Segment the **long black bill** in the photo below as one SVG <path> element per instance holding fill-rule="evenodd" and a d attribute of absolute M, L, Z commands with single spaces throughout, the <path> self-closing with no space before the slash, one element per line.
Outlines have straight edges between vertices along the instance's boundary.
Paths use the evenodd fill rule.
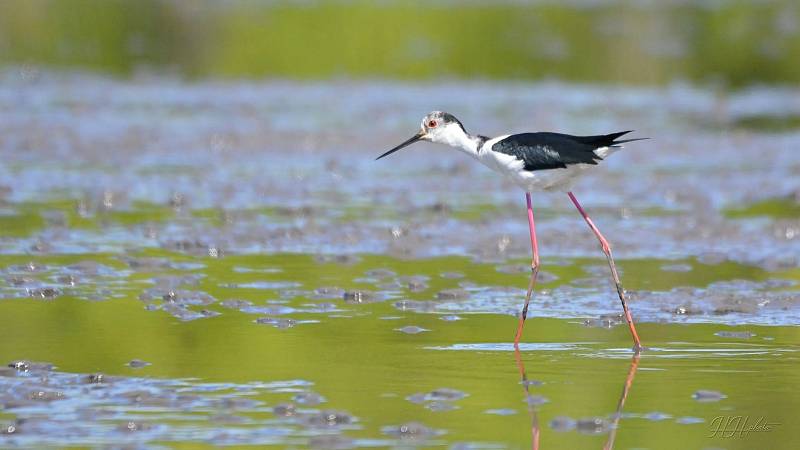
<path fill-rule="evenodd" d="M 378 160 L 391 154 L 422 139 L 425 134 L 421 131 L 406 141 L 390 150 L 375 159 Z"/>

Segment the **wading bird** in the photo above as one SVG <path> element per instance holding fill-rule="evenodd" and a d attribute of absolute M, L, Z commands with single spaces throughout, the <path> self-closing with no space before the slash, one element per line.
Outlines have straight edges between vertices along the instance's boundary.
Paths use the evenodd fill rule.
<path fill-rule="evenodd" d="M 449 145 L 473 157 L 490 168 L 502 174 L 525 190 L 532 252 L 531 268 L 533 275 L 531 283 L 535 284 L 540 265 L 531 198 L 531 191 L 565 191 L 599 241 L 608 262 L 613 280 L 634 342 L 634 350 L 639 352 L 642 348 L 612 256 L 611 247 L 571 191 L 571 183 L 580 174 L 620 148 L 620 144 L 647 138 L 618 140 L 631 130 L 604 135 L 580 136 L 547 132 L 526 133 L 500 136 L 493 138 L 467 133 L 461 122 L 451 114 L 435 110 L 423 118 L 420 131 L 411 138 L 376 158 L 380 159 L 418 141 L 426 141 Z M 525 300 L 515 338 L 515 346 L 519 343 L 527 314 L 530 297 Z"/>

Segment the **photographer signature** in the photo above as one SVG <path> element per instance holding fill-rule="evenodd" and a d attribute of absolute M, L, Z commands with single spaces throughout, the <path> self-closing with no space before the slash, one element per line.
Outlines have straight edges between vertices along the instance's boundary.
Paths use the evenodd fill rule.
<path fill-rule="evenodd" d="M 743 438 L 747 436 L 751 433 L 770 432 L 776 427 L 781 425 L 781 423 L 768 421 L 762 416 L 753 421 L 750 416 L 740 416 L 718 416 L 713 419 L 710 424 L 711 432 L 709 437 L 730 438 Z"/>

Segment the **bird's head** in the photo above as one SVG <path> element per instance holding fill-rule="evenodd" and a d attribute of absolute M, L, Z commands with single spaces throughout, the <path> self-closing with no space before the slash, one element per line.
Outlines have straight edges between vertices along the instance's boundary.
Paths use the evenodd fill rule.
<path fill-rule="evenodd" d="M 466 133 L 462 124 L 454 115 L 441 111 L 433 111 L 424 117 L 421 123 L 421 128 L 419 132 L 406 141 L 388 151 L 375 159 L 380 159 L 416 142 L 422 140 L 436 143 L 451 144 L 454 140 L 455 136 L 462 135 Z"/>

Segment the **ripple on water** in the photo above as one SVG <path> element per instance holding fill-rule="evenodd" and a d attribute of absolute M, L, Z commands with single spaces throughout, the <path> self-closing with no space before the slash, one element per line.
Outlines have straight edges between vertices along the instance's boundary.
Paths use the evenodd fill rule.
<path fill-rule="evenodd" d="M 576 420 L 566 416 L 557 416 L 550 421 L 549 426 L 554 430 L 560 432 L 564 432 L 574 430 L 577 424 Z"/>
<path fill-rule="evenodd" d="M 643 353 L 648 358 L 683 359 L 707 359 L 716 358 L 727 359 L 731 357 L 753 357 L 774 356 L 779 357 L 798 352 L 800 349 L 777 345 L 749 343 L 729 343 L 721 342 L 708 345 L 682 342 L 672 342 L 664 346 L 647 347 Z M 627 348 L 612 348 L 608 349 L 597 349 L 592 352 L 582 351 L 576 354 L 581 356 L 607 358 L 620 358 L 625 359 L 630 358 L 632 351 Z"/>
<path fill-rule="evenodd" d="M 578 419 L 575 423 L 575 428 L 579 433 L 594 435 L 607 433 L 610 429 L 610 423 L 605 418 L 597 417 L 586 418 Z"/>
<path fill-rule="evenodd" d="M 747 339 L 757 336 L 753 333 L 748 331 L 720 331 L 720 332 L 713 333 L 717 336 L 726 338 L 741 339 Z"/>
<path fill-rule="evenodd" d="M 303 392 L 297 394 L 292 397 L 292 399 L 295 403 L 303 405 L 312 406 L 317 405 L 326 401 L 324 397 L 317 393 L 313 392 Z"/>
<path fill-rule="evenodd" d="M 461 391 L 449 388 L 439 388 L 426 393 L 415 393 L 405 398 L 414 404 L 421 404 L 433 411 L 448 411 L 456 408 L 455 402 L 466 397 L 468 395 Z"/>
<path fill-rule="evenodd" d="M 529 406 L 540 406 L 549 402 L 549 401 L 550 400 L 543 396 L 539 395 L 530 395 L 526 397 L 526 402 L 527 402 Z"/>
<path fill-rule="evenodd" d="M 681 417 L 676 419 L 676 423 L 683 424 L 695 424 L 704 423 L 705 419 L 697 417 L 685 416 L 687 417 Z"/>
<path fill-rule="evenodd" d="M 453 322 L 456 321 L 463 320 L 460 316 L 456 315 L 444 315 L 440 317 L 440 321 L 441 320 L 449 322 Z"/>
<path fill-rule="evenodd" d="M 224 300 L 224 301 L 220 302 L 220 305 L 226 308 L 238 310 L 248 307 L 252 306 L 254 304 L 248 300 L 234 299 Z"/>
<path fill-rule="evenodd" d="M 246 305 L 238 308 L 241 312 L 249 314 L 260 314 L 272 316 L 291 314 L 298 311 L 294 308 L 286 306 L 275 305 L 261 306 L 250 305 Z"/>
<path fill-rule="evenodd" d="M 672 418 L 672 415 L 661 412 L 655 411 L 645 414 L 643 417 L 648 420 L 653 421 L 660 421 L 667 420 Z"/>
<path fill-rule="evenodd" d="M 470 295 L 468 291 L 463 289 L 447 289 L 441 291 L 436 294 L 437 299 L 442 300 L 460 300 L 469 298 Z"/>
<path fill-rule="evenodd" d="M 348 425 L 356 422 L 356 418 L 347 412 L 334 410 L 324 410 L 315 413 L 298 415 L 301 419 L 301 421 L 312 427 L 336 427 Z"/>
<path fill-rule="evenodd" d="M 134 368 L 140 368 L 145 367 L 151 365 L 151 363 L 138 359 L 132 359 L 128 364 L 129 367 Z"/>
<path fill-rule="evenodd" d="M 255 320 L 254 322 L 260 324 L 269 325 L 279 329 L 286 329 L 294 327 L 298 323 L 296 320 L 287 318 L 262 317 Z"/>
<path fill-rule="evenodd" d="M 394 330 L 407 334 L 412 334 L 410 335 L 418 334 L 430 331 L 431 330 L 423 328 L 416 326 L 404 326 L 404 327 L 396 329 Z"/>
<path fill-rule="evenodd" d="M 518 413 L 518 411 L 514 409 L 506 408 L 500 408 L 496 409 L 489 409 L 484 411 L 485 414 L 505 416 L 514 415 Z"/>
<path fill-rule="evenodd" d="M 58 288 L 52 287 L 44 287 L 40 288 L 28 289 L 28 296 L 33 298 L 44 299 L 53 299 L 61 295 L 62 293 Z"/>
<path fill-rule="evenodd" d="M 279 281 L 254 281 L 252 282 L 234 284 L 226 284 L 221 286 L 224 287 L 236 289 L 240 288 L 251 289 L 256 289 L 275 290 L 293 288 L 302 286 L 299 282 Z"/>
<path fill-rule="evenodd" d="M 292 403 L 279 403 L 288 391 L 307 388 L 311 383 L 302 380 L 244 383 L 202 383 L 195 380 L 146 378 L 118 376 L 108 377 L 102 374 L 73 374 L 56 371 L 51 364 L 19 360 L 9 364 L 6 371 L 0 371 L 0 398 L 7 419 L 0 432 L 18 447 L 102 446 L 117 443 L 122 439 L 131 444 L 166 443 L 199 443 L 257 445 L 288 445 L 292 442 L 318 438 L 317 446 L 325 449 L 337 441 L 344 445 L 349 440 L 340 433 L 353 427 L 359 420 L 352 414 L 338 410 L 296 409 Z M 311 391 L 296 393 L 294 398 L 308 407 L 320 401 L 321 395 Z M 42 414 L 39 404 L 46 404 L 47 414 Z M 277 405 L 266 409 L 266 402 Z M 273 413 L 265 417 L 265 410 Z"/>
<path fill-rule="evenodd" d="M 383 296 L 381 294 L 366 290 L 353 290 L 351 291 L 345 291 L 342 297 L 346 303 L 356 304 L 367 303 L 371 303 L 384 300 Z"/>
<path fill-rule="evenodd" d="M 351 438 L 336 434 L 331 435 L 327 434 L 325 435 L 311 437 L 308 442 L 308 445 L 313 448 L 332 450 L 339 450 L 350 449 L 356 447 L 356 442 Z"/>
<path fill-rule="evenodd" d="M 345 297 L 346 290 L 336 287 L 321 287 L 314 290 L 313 297 L 311 298 L 318 299 L 341 299 Z"/>
<path fill-rule="evenodd" d="M 439 435 L 444 434 L 444 430 L 433 429 L 419 422 L 408 422 L 403 424 L 386 426 L 382 428 L 382 432 L 387 435 L 401 439 L 403 441 L 426 441 Z"/>
<path fill-rule="evenodd" d="M 435 412 L 442 412 L 451 411 L 459 408 L 458 406 L 450 402 L 444 401 L 435 401 L 429 402 L 424 404 L 424 407 L 429 410 Z"/>
<path fill-rule="evenodd" d="M 532 351 L 571 351 L 583 349 L 588 350 L 590 345 L 596 345 L 596 341 L 579 343 L 519 343 L 519 350 L 523 352 Z M 443 346 L 439 347 L 435 346 L 426 347 L 426 349 L 437 350 L 476 351 L 504 351 L 513 352 L 515 349 L 512 343 L 472 343 L 468 344 L 455 344 L 448 346 Z"/>
<path fill-rule="evenodd" d="M 719 391 L 711 390 L 697 390 L 692 396 L 692 398 L 699 402 L 707 403 L 712 402 L 716 402 L 721 400 L 727 398 L 727 396 Z"/>
<path fill-rule="evenodd" d="M 437 303 L 432 301 L 401 300 L 394 303 L 393 306 L 397 309 L 403 311 L 426 312 L 431 312 L 436 311 L 437 307 Z"/>

